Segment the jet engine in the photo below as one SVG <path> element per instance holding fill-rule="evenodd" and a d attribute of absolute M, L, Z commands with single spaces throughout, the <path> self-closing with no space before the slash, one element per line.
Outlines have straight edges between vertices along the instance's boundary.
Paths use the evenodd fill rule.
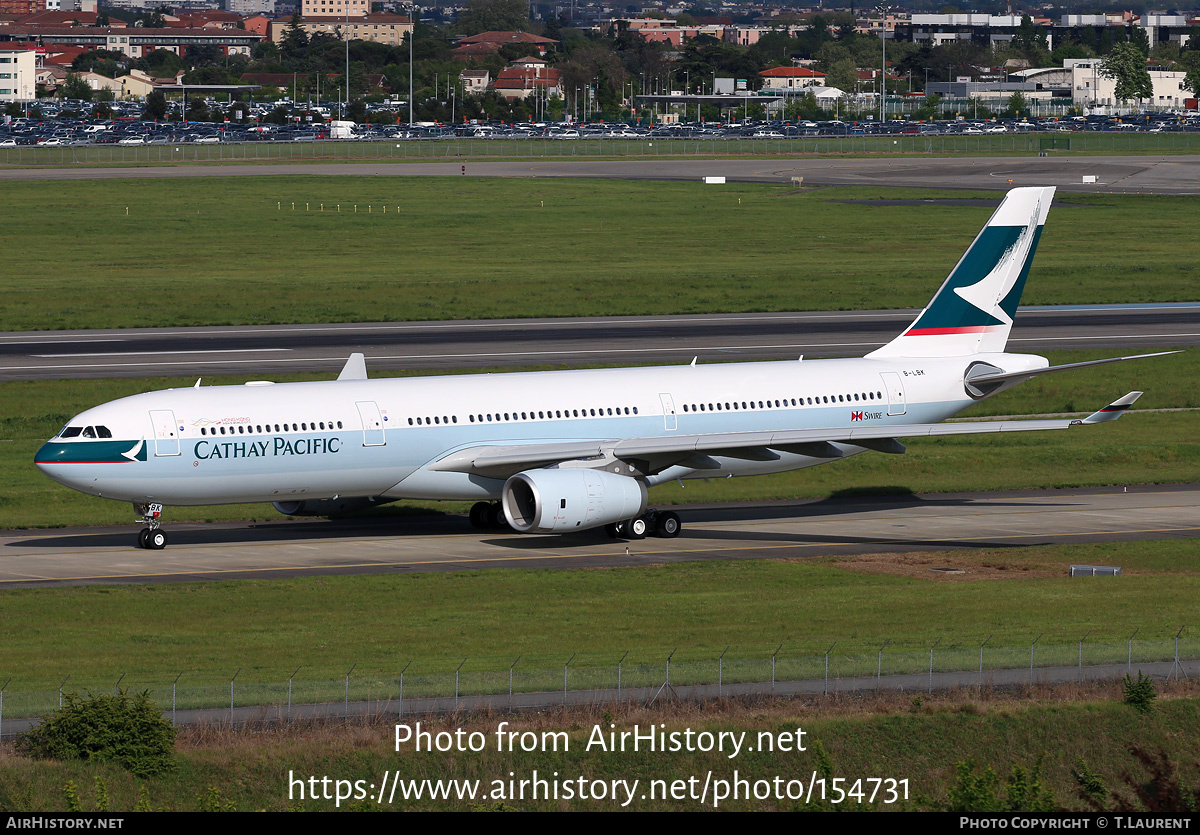
<path fill-rule="evenodd" d="M 327 499 L 309 499 L 297 501 L 273 502 L 274 508 L 282 514 L 290 516 L 333 516 L 351 513 L 386 503 L 393 500 L 373 497 L 336 497 Z"/>
<path fill-rule="evenodd" d="M 508 522 L 515 531 L 545 533 L 584 530 L 640 516 L 647 508 L 647 489 L 645 483 L 635 478 L 593 469 L 568 468 L 531 470 L 514 475 L 507 480 L 502 492 L 502 506 Z"/>

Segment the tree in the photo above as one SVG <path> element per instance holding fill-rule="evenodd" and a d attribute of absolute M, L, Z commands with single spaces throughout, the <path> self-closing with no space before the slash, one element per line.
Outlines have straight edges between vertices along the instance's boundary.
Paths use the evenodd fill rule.
<path fill-rule="evenodd" d="M 149 93 L 146 97 L 143 118 L 157 121 L 165 119 L 168 111 L 167 101 L 164 93 L 156 90 Z"/>
<path fill-rule="evenodd" d="M 1009 97 L 1007 105 L 1007 112 L 1015 117 L 1019 117 L 1024 113 L 1028 114 L 1028 104 L 1023 94 L 1018 90 Z"/>
<path fill-rule="evenodd" d="M 279 52 L 285 62 L 294 62 L 302 60 L 307 56 L 309 45 L 309 38 L 302 26 L 302 19 L 300 13 L 296 12 L 290 20 L 279 46 Z"/>
<path fill-rule="evenodd" d="M 530 24 L 526 0 L 469 0 L 467 7 L 459 17 L 458 28 L 465 34 L 471 35 L 489 31 L 526 31 Z"/>
<path fill-rule="evenodd" d="M 73 73 L 68 73 L 64 84 L 62 88 L 62 94 L 64 98 L 86 101 L 91 101 L 93 91 L 88 85 L 80 76 Z"/>
<path fill-rule="evenodd" d="M 1180 63 L 1186 70 L 1185 85 L 1194 97 L 1200 97 L 1200 51 L 1189 49 L 1181 52 Z"/>
<path fill-rule="evenodd" d="M 1113 46 L 1112 51 L 1102 63 L 1100 69 L 1102 75 L 1116 80 L 1115 97 L 1122 102 L 1133 99 L 1147 99 L 1153 97 L 1153 85 L 1147 69 L 1145 56 L 1136 45 L 1129 43 L 1120 43 Z"/>

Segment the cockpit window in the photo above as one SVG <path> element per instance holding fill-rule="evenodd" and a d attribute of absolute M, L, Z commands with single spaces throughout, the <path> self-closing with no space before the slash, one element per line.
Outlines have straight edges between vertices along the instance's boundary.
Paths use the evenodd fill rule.
<path fill-rule="evenodd" d="M 79 436 L 82 432 L 82 427 L 72 427 L 68 426 L 61 432 L 60 437 L 65 438 L 70 438 Z"/>
<path fill-rule="evenodd" d="M 104 439 L 112 437 L 112 433 L 107 427 L 103 426 L 95 426 L 97 437 Z"/>
<path fill-rule="evenodd" d="M 95 438 L 96 436 L 95 431 L 93 427 L 89 426 L 83 430 L 83 437 L 88 438 Z"/>

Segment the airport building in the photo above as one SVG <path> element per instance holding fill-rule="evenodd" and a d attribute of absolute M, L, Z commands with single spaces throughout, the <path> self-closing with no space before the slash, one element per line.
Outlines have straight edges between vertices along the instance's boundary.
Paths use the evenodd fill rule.
<path fill-rule="evenodd" d="M 0 47 L 0 101 L 8 102 L 19 101 L 30 101 L 36 99 L 36 60 L 34 51 L 29 49 L 19 49 Z"/>

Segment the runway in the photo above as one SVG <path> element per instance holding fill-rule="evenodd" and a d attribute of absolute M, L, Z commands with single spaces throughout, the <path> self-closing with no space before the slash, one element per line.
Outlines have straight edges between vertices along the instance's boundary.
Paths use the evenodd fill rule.
<path fill-rule="evenodd" d="M 803 177 L 805 186 L 854 185 L 925 188 L 1003 190 L 1019 186 L 1055 186 L 1067 192 L 1150 194 L 1200 194 L 1200 155 L 1133 155 L 1129 156 L 894 158 L 829 159 L 816 156 L 745 159 L 622 158 L 618 159 L 543 158 L 503 161 L 457 158 L 449 162 L 420 161 L 402 162 L 238 164 L 221 163 L 179 166 L 44 168 L 0 169 L 0 181 L 43 180 L 76 180 L 313 175 L 527 177 L 552 177 L 698 181 L 705 177 L 722 176 L 733 182 L 790 184 L 795 177 Z M 1096 182 L 1083 183 L 1084 177 L 1096 177 Z"/>
<path fill-rule="evenodd" d="M 851 554 L 894 554 L 955 549 L 1001 549 L 1025 545 L 1200 537 L 1200 484 L 1147 487 L 902 496 L 723 505 L 696 505 L 677 508 L 685 527 L 677 539 L 611 540 L 601 530 L 568 536 L 536 536 L 474 531 L 462 516 L 412 516 L 332 522 L 283 520 L 270 523 L 167 525 L 172 543 L 162 552 L 134 548 L 135 528 L 81 528 L 38 532 L 10 531 L 0 533 L 0 588 L 179 582 L 351 574 L 383 574 L 511 568 L 557 569 L 632 566 L 709 559 L 802 558 Z M 1121 565 L 1120 547 L 1114 544 L 1110 564 Z"/>
<path fill-rule="evenodd" d="M 471 321 L 28 332 L 0 334 L 0 380 L 248 374 L 274 375 L 301 372 L 337 373 L 351 352 L 365 353 L 369 370 L 438 370 L 545 365 L 568 367 L 604 363 L 633 363 L 708 362 L 862 355 L 887 342 L 913 321 L 916 310 L 782 313 Z M 1021 308 L 1009 344 L 1014 351 L 1036 352 L 1060 349 L 1108 349 L 1131 353 L 1150 352 L 1162 346 L 1181 347 L 1200 345 L 1200 302 L 1169 305 L 1108 305 Z"/>

